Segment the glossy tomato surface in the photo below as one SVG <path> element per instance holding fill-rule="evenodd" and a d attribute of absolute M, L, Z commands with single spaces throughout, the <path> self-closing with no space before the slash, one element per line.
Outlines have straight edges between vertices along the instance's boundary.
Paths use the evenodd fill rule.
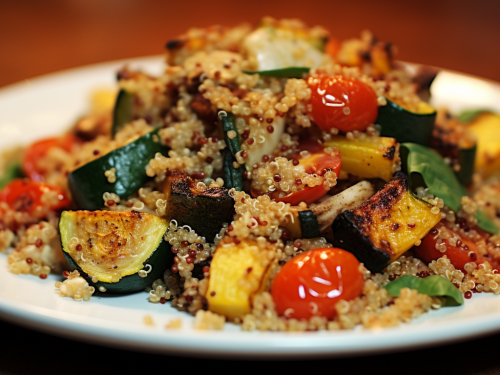
<path fill-rule="evenodd" d="M 309 250 L 293 258 L 284 265 L 273 281 L 271 292 L 278 313 L 290 318 L 307 319 L 315 315 L 331 318 L 336 314 L 335 305 L 340 299 L 350 300 L 360 295 L 364 284 L 363 276 L 359 270 L 360 263 L 350 252 L 337 248 L 323 248 Z"/>
<path fill-rule="evenodd" d="M 376 120 L 378 113 L 378 106 L 376 94 L 370 86 L 356 79 L 350 79 L 337 75 L 320 75 L 308 77 L 308 84 L 312 91 L 308 107 L 308 113 L 312 120 L 323 130 L 328 131 L 332 128 L 336 128 L 343 132 L 356 131 L 363 131 Z"/>

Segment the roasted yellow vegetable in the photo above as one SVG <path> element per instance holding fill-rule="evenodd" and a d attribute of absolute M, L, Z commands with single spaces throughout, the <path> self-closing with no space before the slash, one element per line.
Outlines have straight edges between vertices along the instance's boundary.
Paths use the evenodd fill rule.
<path fill-rule="evenodd" d="M 209 284 L 206 294 L 209 310 L 233 319 L 242 317 L 251 312 L 253 297 L 265 289 L 270 270 L 276 255 L 276 249 L 273 245 L 268 243 L 263 246 L 255 240 L 247 239 L 237 244 L 222 239 L 217 248 L 211 263 Z"/>
<path fill-rule="evenodd" d="M 434 208 L 437 212 L 433 213 L 433 206 L 415 197 L 408 189 L 408 177 L 399 171 L 392 180 L 388 183 L 379 192 L 355 209 L 345 211 L 336 218 L 332 226 L 335 241 L 338 246 L 352 252 L 371 272 L 379 272 L 409 249 L 429 232 L 441 219 L 440 209 Z"/>
<path fill-rule="evenodd" d="M 482 172 L 487 176 L 495 172 L 500 170 L 500 115 L 492 113 L 483 113 L 473 120 L 468 127 L 475 135 L 477 138 L 477 147 L 475 165 L 475 169 Z"/>
<path fill-rule="evenodd" d="M 399 145 L 395 138 L 383 137 L 367 137 L 363 139 L 356 139 L 350 140 L 343 136 L 334 136 L 331 141 L 325 143 L 325 147 L 338 147 L 342 158 L 342 164 L 339 179 L 347 179 L 349 173 L 362 178 L 380 178 L 386 181 L 390 180 L 397 169 L 399 164 Z"/>

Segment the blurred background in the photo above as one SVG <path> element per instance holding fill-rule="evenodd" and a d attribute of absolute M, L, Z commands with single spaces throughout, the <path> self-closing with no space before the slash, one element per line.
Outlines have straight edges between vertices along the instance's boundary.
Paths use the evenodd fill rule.
<path fill-rule="evenodd" d="M 215 24 L 231 26 L 246 21 L 256 24 L 262 16 L 268 15 L 278 18 L 300 18 L 310 25 L 319 24 L 330 30 L 334 37 L 341 39 L 358 36 L 363 29 L 370 29 L 381 40 L 391 42 L 398 47 L 398 59 L 442 67 L 500 81 L 500 48 L 495 44 L 500 32 L 500 0 L 467 1 L 463 0 L 421 0 L 417 1 L 383 0 L 329 0 L 285 1 L 253 0 L 247 3 L 225 0 L 188 1 L 152 0 L 0 0 L 0 87 L 40 75 L 83 65 L 125 58 L 163 54 L 165 42 L 192 27 L 203 27 Z"/>

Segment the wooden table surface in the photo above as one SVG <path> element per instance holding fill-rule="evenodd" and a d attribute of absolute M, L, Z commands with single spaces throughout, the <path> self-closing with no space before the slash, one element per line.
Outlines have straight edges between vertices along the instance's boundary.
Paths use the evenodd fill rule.
<path fill-rule="evenodd" d="M 246 20 L 256 24 L 263 15 L 301 18 L 310 24 L 321 24 L 330 30 L 334 36 L 341 39 L 356 36 L 364 29 L 371 29 L 381 40 L 393 42 L 399 49 L 398 59 L 443 67 L 500 81 L 500 49 L 497 44 L 500 33 L 500 1 L 426 0 L 411 2 L 393 0 L 335 1 L 318 0 L 273 2 L 268 0 L 254 0 L 248 3 L 225 0 L 198 1 L 124 0 L 0 0 L 0 87 L 40 75 L 83 65 L 124 58 L 158 54 L 162 54 L 165 42 L 193 26 L 203 27 L 214 24 L 233 25 Z M 354 359 L 267 363 L 259 362 L 246 363 L 190 359 L 125 352 L 53 337 L 0 322 L 3 344 L 0 353 L 0 374 L 50 374 L 64 372 L 75 374 L 118 373 L 137 373 L 150 371 L 150 367 L 171 371 L 170 366 L 189 366 L 195 371 L 238 371 L 242 369 L 282 371 L 328 368 L 341 373 L 359 368 L 371 372 L 418 374 L 485 374 L 500 373 L 500 365 L 496 356 L 500 335 L 442 347 L 404 353 Z M 107 360 L 102 367 L 90 365 L 88 360 Z"/>

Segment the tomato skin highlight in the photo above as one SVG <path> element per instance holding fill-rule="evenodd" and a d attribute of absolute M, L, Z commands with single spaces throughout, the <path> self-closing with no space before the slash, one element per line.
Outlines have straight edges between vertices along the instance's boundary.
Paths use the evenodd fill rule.
<path fill-rule="evenodd" d="M 459 236 L 462 243 L 460 246 L 452 246 L 446 239 L 442 241 L 446 246 L 446 251 L 443 253 L 436 249 L 437 237 L 435 240 L 436 234 L 431 230 L 422 240 L 421 245 L 412 247 L 416 256 L 420 259 L 427 263 L 429 263 L 440 258 L 444 255 L 448 257 L 451 263 L 455 268 L 465 272 L 465 263 L 473 262 L 478 265 L 487 261 L 489 262 L 492 268 L 500 270 L 500 264 L 494 258 L 481 256 L 477 249 L 476 243 L 463 236 Z M 454 232 L 441 223 L 438 223 L 435 228 L 441 231 L 448 231 L 451 236 Z M 475 255 L 475 259 L 470 257 L 472 251 Z"/>
<path fill-rule="evenodd" d="M 302 319 L 308 319 L 316 315 L 331 319 L 336 313 L 335 305 L 340 299 L 350 300 L 359 296 L 363 290 L 364 279 L 359 269 L 360 264 L 353 254 L 338 248 L 324 248 L 309 250 L 293 258 L 284 265 L 274 280 L 271 290 L 271 294 L 275 303 L 278 314 L 291 318 Z"/>
<path fill-rule="evenodd" d="M 43 183 L 31 181 L 27 179 L 15 179 L 5 186 L 0 193 L 0 202 L 5 202 L 14 210 L 22 212 L 26 212 L 32 215 L 36 214 L 37 207 L 44 206 L 42 199 L 43 194 L 49 191 L 57 192 L 58 201 L 55 203 L 49 206 L 49 209 L 54 211 L 62 209 L 69 206 L 70 201 L 63 191 L 60 189 Z"/>
<path fill-rule="evenodd" d="M 321 75 L 309 77 L 307 82 L 312 92 L 311 97 L 308 103 L 308 113 L 314 123 L 323 130 L 328 131 L 332 128 L 336 128 L 343 132 L 356 131 L 364 131 L 369 125 L 374 123 L 378 115 L 378 104 L 376 94 L 370 86 L 358 80 L 345 78 L 339 75 Z"/>

